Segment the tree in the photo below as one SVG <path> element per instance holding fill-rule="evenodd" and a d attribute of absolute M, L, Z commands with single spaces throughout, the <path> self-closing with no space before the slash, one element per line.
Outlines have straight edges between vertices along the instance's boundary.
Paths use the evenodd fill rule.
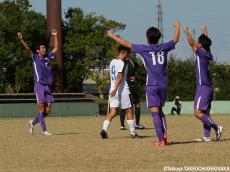
<path fill-rule="evenodd" d="M 69 8 L 65 16 L 66 17 L 66 21 L 64 25 L 65 34 L 63 47 L 64 53 L 64 67 L 65 85 L 66 91 L 70 92 L 81 92 L 84 79 L 90 76 L 90 69 L 96 68 L 100 70 L 103 70 L 109 60 L 106 61 L 106 64 L 102 65 L 98 65 L 104 63 L 106 59 L 110 59 L 114 56 L 115 52 L 114 50 L 116 46 L 115 42 L 105 37 L 105 33 L 106 29 L 111 28 L 118 30 L 124 29 L 125 25 L 111 20 L 109 20 L 102 16 L 96 16 L 93 12 L 86 15 L 84 13 L 80 8 Z"/>
<path fill-rule="evenodd" d="M 32 43 L 45 42 L 47 37 L 45 20 L 45 16 L 39 13 L 29 10 L 30 5 L 28 0 L 19 0 L 13 1 L 4 1 L 0 3 L 0 9 L 1 7 L 0 16 L 0 62 L 0 78 L 2 79 L 0 85 L 0 92 L 32 92 L 33 88 L 33 81 L 32 62 L 16 37 L 16 34 L 19 30 L 25 34 L 25 40 L 28 40 L 31 47 L 33 47 Z"/>

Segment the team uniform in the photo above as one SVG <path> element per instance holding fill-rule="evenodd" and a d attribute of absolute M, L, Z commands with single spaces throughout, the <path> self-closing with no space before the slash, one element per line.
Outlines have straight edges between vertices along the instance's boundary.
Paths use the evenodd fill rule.
<path fill-rule="evenodd" d="M 118 89 L 115 95 L 116 96 L 111 97 L 111 95 L 109 101 L 110 105 L 110 108 L 116 108 L 120 107 L 122 109 L 127 109 L 132 107 L 131 101 L 130 98 L 130 94 L 129 87 L 127 83 L 127 75 L 128 67 L 126 63 L 120 59 L 113 59 L 110 64 L 110 74 L 111 82 L 110 93 L 114 90 L 116 81 L 117 79 L 118 73 L 122 73 L 122 80 L 118 87 Z M 101 131 L 100 134 L 103 140 L 108 138 L 108 136 L 107 132 L 111 122 L 107 119 L 103 122 L 103 126 Z M 133 138 L 139 137 L 135 132 L 135 123 L 134 119 L 129 119 L 127 121 L 130 131 L 130 137 Z M 111 115 L 115 115 L 117 114 L 113 114 Z"/>
<path fill-rule="evenodd" d="M 125 63 L 120 59 L 113 59 L 110 64 L 110 74 L 111 84 L 110 91 L 111 93 L 114 89 L 118 73 L 123 73 L 122 81 L 121 82 L 119 86 L 115 96 L 109 98 L 110 107 L 121 107 L 121 109 L 126 109 L 132 106 L 130 98 L 130 94 L 129 87 L 127 81 L 127 74 L 128 68 L 126 63 Z"/>
<path fill-rule="evenodd" d="M 38 104 L 47 103 L 51 103 L 54 101 L 53 98 L 50 87 L 51 87 L 52 83 L 52 76 L 50 62 L 51 58 L 55 57 L 54 56 L 53 52 L 51 50 L 46 57 L 39 57 L 39 55 L 35 54 L 33 54 L 32 58 L 33 62 L 34 74 L 34 91 L 36 95 L 37 102 Z"/>
<path fill-rule="evenodd" d="M 205 111 L 211 108 L 211 104 L 213 95 L 213 93 L 211 85 L 211 79 L 208 68 L 209 60 L 210 62 L 213 58 L 213 57 L 210 51 L 206 52 L 201 49 L 202 48 L 197 48 L 196 53 L 195 69 L 196 79 L 196 93 L 194 101 L 194 109 L 199 110 Z M 211 141 L 210 136 L 211 128 L 213 128 L 216 132 L 216 141 L 220 140 L 221 133 L 223 129 L 222 126 L 217 125 L 211 118 L 209 115 L 203 113 L 200 119 L 203 123 L 204 133 L 204 137 L 200 139 L 195 139 L 198 141 Z"/>
<path fill-rule="evenodd" d="M 140 45 L 132 44 L 132 51 L 141 55 L 143 59 L 144 64 L 146 71 L 147 76 L 146 83 L 146 96 L 147 106 L 150 107 L 160 107 L 164 106 L 167 93 L 168 80 L 167 71 L 167 56 L 168 52 L 174 49 L 175 49 L 175 43 L 172 39 L 170 42 L 159 45 Z"/>
<path fill-rule="evenodd" d="M 208 69 L 209 60 L 210 62 L 213 58 L 213 57 L 210 51 L 209 52 L 205 52 L 200 48 L 198 48 L 196 52 L 196 57 L 195 65 L 196 83 L 196 94 L 194 102 L 194 109 L 206 110 L 209 108 L 211 108 L 211 103 L 213 95 L 213 92 L 211 86 L 211 78 Z"/>
<path fill-rule="evenodd" d="M 159 107 L 159 112 L 151 112 L 153 122 L 156 133 L 159 140 L 160 141 L 155 144 L 159 145 L 163 144 L 167 144 L 167 129 L 166 120 L 163 112 L 160 108 L 163 107 L 165 103 L 167 92 L 168 83 L 167 68 L 167 56 L 168 52 L 174 49 L 175 49 L 175 42 L 172 40 L 168 42 L 163 44 L 140 45 L 132 44 L 131 48 L 133 52 L 140 54 L 142 56 L 147 76 L 146 81 L 146 97 L 147 105 L 149 108 L 154 107 Z"/>
<path fill-rule="evenodd" d="M 50 62 L 51 58 L 55 57 L 52 51 L 48 53 L 49 54 L 45 57 L 41 57 L 37 54 L 33 54 L 32 57 L 34 73 L 34 90 L 36 97 L 37 102 L 38 104 L 51 103 L 54 101 L 53 98 L 50 87 L 51 87 L 52 83 L 52 76 Z M 32 135 L 33 133 L 33 127 L 38 123 L 40 123 L 42 131 L 42 134 L 47 135 L 52 135 L 52 134 L 48 132 L 46 126 L 44 117 L 48 115 L 46 111 L 46 114 L 42 112 L 38 112 L 38 113 L 37 117 L 32 120 L 29 121 L 29 131 Z"/>

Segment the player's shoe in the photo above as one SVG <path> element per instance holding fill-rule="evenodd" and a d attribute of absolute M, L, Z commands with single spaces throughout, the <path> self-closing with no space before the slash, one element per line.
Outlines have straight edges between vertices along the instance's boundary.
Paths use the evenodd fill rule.
<path fill-rule="evenodd" d="M 209 137 L 201 137 L 203 138 L 195 139 L 195 141 L 200 142 L 210 142 L 211 140 L 211 138 Z"/>
<path fill-rule="evenodd" d="M 145 126 L 144 126 L 140 124 L 139 125 L 135 125 L 135 128 L 138 129 L 145 129 Z"/>
<path fill-rule="evenodd" d="M 155 146 L 160 147 L 164 147 L 166 145 L 164 141 L 157 141 L 155 144 Z"/>
<path fill-rule="evenodd" d="M 51 136 L 53 134 L 47 131 L 45 131 L 41 133 L 45 136 Z"/>
<path fill-rule="evenodd" d="M 106 131 L 103 129 L 102 129 L 100 133 L 100 134 L 103 140 L 104 139 L 108 139 L 108 135 Z"/>
<path fill-rule="evenodd" d="M 33 135 L 33 131 L 34 127 L 32 122 L 34 121 L 32 120 L 31 119 L 28 123 L 29 132 L 32 136 Z"/>
<path fill-rule="evenodd" d="M 134 134 L 130 134 L 130 138 L 144 138 L 136 133 Z"/>
<path fill-rule="evenodd" d="M 121 126 L 120 129 L 121 130 L 126 130 L 125 126 Z"/>
<path fill-rule="evenodd" d="M 218 125 L 218 128 L 216 132 L 216 141 L 219 141 L 220 138 L 223 130 L 223 127 Z"/>

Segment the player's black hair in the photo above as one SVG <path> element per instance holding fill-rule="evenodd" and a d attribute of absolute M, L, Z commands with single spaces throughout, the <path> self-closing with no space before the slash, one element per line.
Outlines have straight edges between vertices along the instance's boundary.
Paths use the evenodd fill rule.
<path fill-rule="evenodd" d="M 210 49 L 212 42 L 210 38 L 204 34 L 201 34 L 198 39 L 198 41 L 201 45 L 206 51 L 210 51 Z"/>
<path fill-rule="evenodd" d="M 160 30 L 154 27 L 150 27 L 146 32 L 146 36 L 149 44 L 157 44 L 161 36 L 161 34 Z"/>
<path fill-rule="evenodd" d="M 130 48 L 128 48 L 122 45 L 119 45 L 118 47 L 118 51 L 119 53 L 124 51 L 128 51 L 126 52 L 130 53 Z"/>

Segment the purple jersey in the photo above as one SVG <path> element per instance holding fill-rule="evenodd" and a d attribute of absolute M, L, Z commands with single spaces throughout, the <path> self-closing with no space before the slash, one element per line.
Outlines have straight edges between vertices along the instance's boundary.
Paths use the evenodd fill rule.
<path fill-rule="evenodd" d="M 167 43 L 162 44 L 158 45 L 157 44 L 147 45 L 140 45 L 132 44 L 132 51 L 141 55 L 142 56 L 147 75 L 146 84 L 147 85 L 151 86 L 166 85 L 168 84 L 167 67 L 167 56 L 168 52 L 174 49 L 175 49 L 175 42 L 172 40 Z"/>
<path fill-rule="evenodd" d="M 51 58 L 55 57 L 54 56 L 54 54 L 51 50 L 46 57 L 40 57 L 39 55 L 35 54 L 32 55 L 33 64 L 34 72 L 34 79 L 35 83 L 39 83 L 45 85 L 52 85 L 52 76 L 50 62 Z"/>
<path fill-rule="evenodd" d="M 202 48 L 197 48 L 196 53 L 197 59 L 196 57 L 195 65 L 196 81 L 197 86 L 205 85 L 207 86 L 211 86 L 211 80 L 208 68 L 209 60 L 212 60 L 213 58 L 211 52 L 206 52 L 201 49 Z"/>

